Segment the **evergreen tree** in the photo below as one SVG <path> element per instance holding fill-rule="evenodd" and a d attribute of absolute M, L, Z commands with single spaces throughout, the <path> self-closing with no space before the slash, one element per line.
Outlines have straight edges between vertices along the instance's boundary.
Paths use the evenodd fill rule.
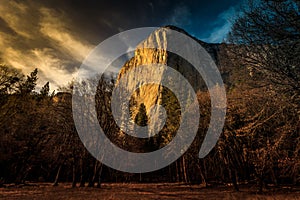
<path fill-rule="evenodd" d="M 40 92 L 41 96 L 48 96 L 49 94 L 50 89 L 49 82 L 47 82 L 42 88 Z"/>
<path fill-rule="evenodd" d="M 21 83 L 20 89 L 20 93 L 24 94 L 28 94 L 32 92 L 35 89 L 36 83 L 38 79 L 37 75 L 38 71 L 37 67 L 29 76 L 28 75 L 26 80 L 22 85 Z"/>
<path fill-rule="evenodd" d="M 135 123 L 139 125 L 140 126 L 147 126 L 148 122 L 148 117 L 146 112 L 146 108 L 144 104 L 145 103 L 142 103 L 139 108 L 139 110 L 136 116 L 135 117 Z"/>

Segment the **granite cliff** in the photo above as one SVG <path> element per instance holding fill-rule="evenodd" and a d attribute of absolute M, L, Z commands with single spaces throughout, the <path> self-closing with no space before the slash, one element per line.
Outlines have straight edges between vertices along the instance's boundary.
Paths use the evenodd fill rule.
<path fill-rule="evenodd" d="M 127 62 L 125 64 L 119 72 L 117 80 L 120 80 L 129 70 L 133 76 L 128 76 L 125 84 L 127 88 L 135 87 L 139 87 L 147 77 L 151 76 L 152 72 L 151 71 L 143 72 L 138 70 L 139 66 L 154 64 L 161 64 L 169 66 L 181 73 L 190 83 L 196 92 L 199 90 L 205 90 L 206 86 L 201 77 L 201 76 L 188 61 L 173 53 L 166 51 L 168 45 L 168 37 L 171 35 L 170 30 L 174 30 L 186 34 L 200 44 L 210 55 L 217 65 L 219 64 L 219 52 L 222 47 L 222 44 L 209 44 L 199 40 L 181 29 L 173 26 L 167 26 L 158 29 L 150 35 L 147 39 L 140 43 L 135 51 L 134 56 Z M 137 113 L 140 104 L 144 103 L 148 113 L 152 105 L 157 104 L 164 104 L 164 99 L 171 95 L 170 91 L 166 93 L 165 88 L 158 84 L 149 84 L 139 88 L 132 96 L 133 102 L 132 112 L 133 118 Z M 145 46 L 149 46 L 149 44 L 154 44 L 160 48 L 145 48 Z M 195 52 L 191 51 L 189 53 L 193 54 Z M 160 75 L 164 75 L 162 71 Z M 155 70 L 154 66 L 153 70 Z"/>

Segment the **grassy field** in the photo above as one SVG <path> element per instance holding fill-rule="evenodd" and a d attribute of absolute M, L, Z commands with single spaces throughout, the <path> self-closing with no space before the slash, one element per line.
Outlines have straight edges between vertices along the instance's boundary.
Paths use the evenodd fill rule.
<path fill-rule="evenodd" d="M 231 187 L 204 188 L 198 185 L 168 184 L 169 183 L 161 184 L 103 184 L 102 188 L 90 188 L 86 187 L 82 188 L 71 188 L 69 184 L 61 184 L 55 188 L 50 184 L 44 183 L 42 184 L 33 184 L 29 186 L 8 186 L 4 188 L 0 188 L 0 199 L 43 199 L 47 200 L 58 199 L 75 199 L 77 200 L 82 199 L 86 200 L 93 199 L 121 199 L 128 200 L 159 199 L 257 199 L 262 200 L 266 199 L 271 200 L 295 199 L 300 199 L 300 190 L 293 190 L 293 192 L 287 189 L 283 189 L 275 191 L 267 191 L 263 194 L 255 194 L 255 188 L 250 187 L 242 187 L 240 192 L 235 192 Z"/>

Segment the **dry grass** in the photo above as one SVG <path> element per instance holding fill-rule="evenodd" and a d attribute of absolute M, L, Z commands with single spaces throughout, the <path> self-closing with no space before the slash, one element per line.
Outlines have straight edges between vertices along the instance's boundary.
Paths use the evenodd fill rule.
<path fill-rule="evenodd" d="M 55 188 L 50 184 L 44 183 L 39 185 L 18 187 L 14 186 L 10 186 L 5 188 L 0 188 L 0 199 L 46 199 L 44 200 L 53 199 L 82 199 L 86 200 L 93 199 L 112 199 L 110 200 L 119 199 L 129 200 L 158 199 L 248 199 L 267 200 L 300 199 L 300 191 L 298 190 L 292 192 L 288 190 L 283 190 L 275 192 L 268 191 L 264 194 L 257 194 L 248 188 L 241 188 L 241 192 L 236 192 L 231 188 L 226 187 L 210 188 L 204 188 L 198 185 L 166 184 L 103 184 L 102 189 L 94 188 L 71 188 L 69 184 L 61 184 Z"/>

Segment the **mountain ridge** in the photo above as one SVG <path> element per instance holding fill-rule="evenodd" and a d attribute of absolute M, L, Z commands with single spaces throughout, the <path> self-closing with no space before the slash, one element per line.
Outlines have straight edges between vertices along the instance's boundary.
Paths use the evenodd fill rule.
<path fill-rule="evenodd" d="M 155 64 L 159 64 L 168 66 L 174 69 L 184 76 L 184 77 L 191 85 L 196 93 L 201 90 L 206 90 L 206 85 L 198 71 L 185 59 L 174 53 L 169 52 L 167 49 L 170 35 L 173 33 L 167 30 L 171 29 L 183 33 L 197 42 L 207 51 L 215 62 L 219 64 L 219 58 L 220 44 L 212 44 L 206 43 L 190 35 L 184 30 L 171 25 L 159 28 L 152 33 L 143 41 L 138 45 L 132 58 L 126 62 L 119 72 L 116 84 L 122 79 L 122 86 L 124 91 L 136 91 L 131 95 L 130 111 L 132 119 L 135 119 L 141 105 L 145 105 L 148 117 L 150 114 L 158 119 L 160 115 L 158 110 L 151 110 L 154 105 L 163 105 L 167 113 L 172 116 L 167 120 L 164 132 L 171 133 L 178 129 L 178 123 L 180 120 L 180 113 L 178 113 L 179 106 L 177 98 L 169 89 L 161 85 L 164 79 L 165 71 L 161 71 L 159 75 L 154 71 L 159 69 L 155 67 L 146 69 L 148 71 L 143 71 L 140 66 Z M 152 76 L 160 76 L 156 77 L 160 82 L 153 84 L 143 84 L 152 78 Z M 188 47 L 185 47 L 190 56 L 198 56 L 197 52 L 194 51 Z M 170 77 L 170 84 L 175 84 L 176 82 L 175 77 Z M 149 131 L 154 131 L 156 127 L 161 125 L 152 126 Z M 184 93 L 184 91 L 179 91 L 183 88 L 178 88 L 179 93 Z M 154 46 L 158 48 L 146 48 L 150 46 Z M 162 121 L 157 120 L 159 124 Z M 130 75 L 123 76 L 128 73 Z M 188 100 L 189 93 L 186 98 Z M 167 141 L 170 141 L 170 136 Z"/>

